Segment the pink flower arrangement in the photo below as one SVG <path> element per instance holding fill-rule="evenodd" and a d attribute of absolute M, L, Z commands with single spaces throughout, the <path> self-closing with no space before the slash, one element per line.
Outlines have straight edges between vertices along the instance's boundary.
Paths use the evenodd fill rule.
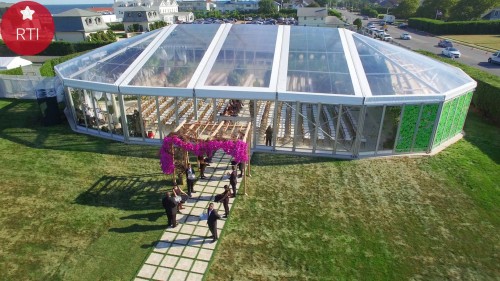
<path fill-rule="evenodd" d="M 235 141 L 229 140 L 218 140 L 202 141 L 194 143 L 183 140 L 176 135 L 164 137 L 162 146 L 159 153 L 160 157 L 160 163 L 163 173 L 168 174 L 172 174 L 175 168 L 174 157 L 171 152 L 174 145 L 181 148 L 186 151 L 193 153 L 198 156 L 201 156 L 205 154 L 209 155 L 222 148 L 224 152 L 232 156 L 236 162 L 248 162 L 248 145 L 243 141 L 239 140 Z"/>

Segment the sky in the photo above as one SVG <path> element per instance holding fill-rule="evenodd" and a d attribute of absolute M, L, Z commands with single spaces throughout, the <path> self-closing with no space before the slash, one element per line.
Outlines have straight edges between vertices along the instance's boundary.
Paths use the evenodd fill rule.
<path fill-rule="evenodd" d="M 33 2 L 41 3 L 39 4 L 46 5 L 67 5 L 86 4 L 113 4 L 114 0 L 86 0 L 88 1 L 82 0 L 36 0 Z M 22 1 L 10 0 L 0 0 L 0 2 L 13 3 L 21 2 Z"/>

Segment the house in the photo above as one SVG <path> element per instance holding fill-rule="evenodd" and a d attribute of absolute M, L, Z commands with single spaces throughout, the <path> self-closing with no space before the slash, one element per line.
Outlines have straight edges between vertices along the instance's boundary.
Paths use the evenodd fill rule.
<path fill-rule="evenodd" d="M 141 7 L 155 10 L 159 16 L 160 20 L 170 24 L 174 23 L 177 19 L 175 13 L 179 13 L 179 6 L 175 0 L 119 0 L 115 0 L 113 7 L 117 20 L 121 21 L 124 17 L 126 12 L 133 11 L 137 8 Z M 193 18 L 194 21 L 194 15 Z"/>
<path fill-rule="evenodd" d="M 84 41 L 91 34 L 100 31 L 107 31 L 109 28 L 104 21 L 101 15 L 97 13 L 85 10 L 75 8 L 58 14 L 53 15 L 53 17 L 55 28 L 55 40 L 58 41 L 79 42 Z"/>
<path fill-rule="evenodd" d="M 215 9 L 216 4 L 215 4 L 210 1 L 202 0 L 178 0 L 177 2 L 179 11 L 185 11 L 183 12 L 194 11 L 208 11 L 212 9 L 213 8 Z"/>
<path fill-rule="evenodd" d="M 295 9 L 307 7 L 309 5 L 314 1 L 311 0 L 291 0 L 291 1 L 287 3 L 283 3 L 283 8 L 286 9 Z"/>
<path fill-rule="evenodd" d="M 32 64 L 32 62 L 22 58 L 18 56 L 19 57 L 0 57 L 0 70 L 8 70 L 13 69 L 19 67 L 27 66 Z"/>
<path fill-rule="evenodd" d="M 244 0 L 240 1 L 236 0 L 233 0 L 229 1 L 214 1 L 215 5 L 214 10 L 222 12 L 239 11 L 258 11 L 259 5 L 258 6 L 259 1 L 253 0 Z"/>
<path fill-rule="evenodd" d="M 154 8 L 147 8 L 143 6 L 138 6 L 127 10 L 124 14 L 123 21 L 122 21 L 124 25 L 125 31 L 145 32 L 150 30 L 150 24 L 157 22 L 162 20 L 158 11 Z M 137 28 L 132 27 L 137 24 Z"/>
<path fill-rule="evenodd" d="M 325 26 L 325 20 L 327 16 L 328 18 L 328 9 L 324 7 L 308 7 L 306 8 L 298 8 L 297 11 L 298 25 L 305 26 Z"/>
<path fill-rule="evenodd" d="M 93 7 L 93 8 L 86 9 L 89 10 L 89 11 L 101 14 L 103 19 L 105 23 L 112 23 L 117 22 L 117 19 L 115 14 L 114 13 L 113 7 Z"/>
<path fill-rule="evenodd" d="M 480 17 L 484 20 L 500 20 L 500 7 L 497 7 L 490 10 Z"/>

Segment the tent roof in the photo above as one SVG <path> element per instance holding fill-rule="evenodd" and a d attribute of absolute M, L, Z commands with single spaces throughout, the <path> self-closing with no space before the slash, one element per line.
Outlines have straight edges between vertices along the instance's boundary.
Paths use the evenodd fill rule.
<path fill-rule="evenodd" d="M 6 70 L 16 68 L 22 66 L 27 66 L 32 64 L 32 62 L 27 60 L 20 57 L 0 57 L 0 70 Z"/>
<path fill-rule="evenodd" d="M 277 94 L 279 100 L 331 103 L 343 103 L 360 104 L 373 103 L 436 102 L 475 88 L 476 83 L 460 69 L 397 46 L 342 29 L 304 26 L 225 25 L 173 25 L 100 48 L 57 66 L 56 70 L 68 86 L 128 94 L 225 98 L 237 97 L 241 99 L 275 99 Z"/>

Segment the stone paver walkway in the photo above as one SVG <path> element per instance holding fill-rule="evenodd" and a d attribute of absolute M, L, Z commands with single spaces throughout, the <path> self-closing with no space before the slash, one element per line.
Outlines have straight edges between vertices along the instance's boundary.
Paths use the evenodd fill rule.
<path fill-rule="evenodd" d="M 213 255 L 218 241 L 213 243 L 211 238 L 205 238 L 210 235 L 206 219 L 200 221 L 199 217 L 207 208 L 209 203 L 213 202 L 215 195 L 223 192 L 225 184 L 229 185 L 228 177 L 223 176 L 231 170 L 231 156 L 224 154 L 221 149 L 213 157 L 213 163 L 204 171 L 207 178 L 196 182 L 194 189 L 197 193 L 192 194 L 193 196 L 184 206 L 183 214 L 176 214 L 179 225 L 175 228 L 167 228 L 161 238 L 137 274 L 136 281 L 151 280 L 188 280 L 192 281 L 201 280 Z M 220 215 L 224 214 L 223 203 L 214 203 L 215 207 Z M 218 231 L 220 235 L 226 220 L 221 218 L 218 222 Z M 229 205 L 231 209 L 234 199 L 230 198 Z M 165 214 L 162 218 L 166 223 L 167 219 Z M 240 183 L 238 182 L 237 189 Z"/>

